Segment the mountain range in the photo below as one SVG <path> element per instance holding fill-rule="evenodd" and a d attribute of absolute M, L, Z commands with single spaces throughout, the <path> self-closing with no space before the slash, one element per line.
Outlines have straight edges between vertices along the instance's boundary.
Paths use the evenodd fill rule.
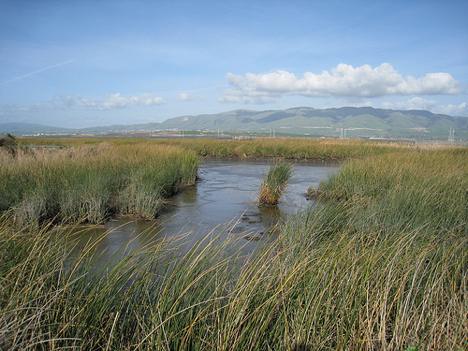
<path fill-rule="evenodd" d="M 434 113 L 424 110 L 403 110 L 381 109 L 369 107 L 348 107 L 321 109 L 317 109 L 309 107 L 296 107 L 282 110 L 266 110 L 262 111 L 248 110 L 237 110 L 212 114 L 188 115 L 168 119 L 162 122 L 127 125 L 117 125 L 78 129 L 71 129 L 24 123 L 0 123 L 0 133 L 8 132 L 19 135 L 44 134 L 110 134 L 151 133 L 169 131 L 189 131 L 193 133 L 211 132 L 215 133 L 295 135 L 326 136 L 371 137 L 417 138 L 426 139 L 447 139 L 450 129 L 455 129 L 455 139 L 468 140 L 468 117 L 457 117 Z"/>

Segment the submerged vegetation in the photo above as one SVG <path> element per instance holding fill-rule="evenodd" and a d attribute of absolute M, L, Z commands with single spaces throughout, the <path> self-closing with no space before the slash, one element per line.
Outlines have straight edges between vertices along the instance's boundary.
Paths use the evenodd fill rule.
<path fill-rule="evenodd" d="M 154 218 L 161 206 L 164 198 L 176 192 L 178 187 L 195 183 L 198 162 L 195 154 L 175 147 L 143 144 L 135 145 L 117 145 L 99 144 L 90 146 L 80 146 L 57 150 L 43 149 L 25 153 L 18 153 L 15 158 L 4 154 L 0 159 L 0 211 L 11 210 L 17 222 L 21 224 L 34 223 L 38 224 L 51 219 L 62 222 L 70 222 L 85 221 L 91 223 L 102 223 L 111 213 L 130 214 L 147 218 Z"/>
<path fill-rule="evenodd" d="M 466 197 L 468 186 L 468 149 L 426 150 L 391 147 L 375 150 L 370 147 L 369 157 L 348 161 L 339 173 L 319 187 L 319 203 L 316 208 L 290 218 L 280 230 L 277 240 L 268 243 L 247 260 L 224 249 L 218 240 L 208 238 L 176 261 L 169 260 L 164 242 L 154 244 L 127 257 L 101 275 L 89 276 L 93 251 L 91 246 L 82 250 L 79 257 L 70 263 L 72 248 L 66 238 L 71 235 L 65 228 L 48 226 L 40 228 L 25 223 L 21 229 L 10 227 L 8 213 L 0 221 L 0 349 L 58 349 L 63 348 L 121 350 L 379 350 L 462 350 L 466 345 L 467 248 L 468 243 Z M 50 216 L 66 218 L 92 203 L 114 204 L 120 211 L 140 213 L 139 204 L 153 213 L 156 204 L 146 205 L 146 194 L 153 191 L 166 197 L 179 186 L 195 181 L 196 155 L 171 145 L 119 145 L 72 148 L 60 151 L 51 160 L 49 155 L 19 156 L 18 161 L 2 163 L 0 182 L 2 208 L 14 208 L 16 217 L 27 198 Z M 64 195 L 74 196 L 65 202 Z M 73 206 L 62 215 L 66 206 Z"/>
<path fill-rule="evenodd" d="M 282 194 L 287 185 L 288 181 L 292 174 L 292 166 L 287 163 L 281 162 L 275 164 L 271 166 L 261 186 L 259 196 L 259 204 L 261 205 L 272 206 L 277 205 Z"/>

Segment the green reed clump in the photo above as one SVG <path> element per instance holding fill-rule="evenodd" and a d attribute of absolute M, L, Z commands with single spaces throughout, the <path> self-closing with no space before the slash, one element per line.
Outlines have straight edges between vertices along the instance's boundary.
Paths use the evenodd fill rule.
<path fill-rule="evenodd" d="M 16 137 L 11 134 L 7 133 L 9 134 L 3 135 L 0 134 L 0 150 L 4 150 L 8 153 L 13 156 L 15 156 L 17 151 L 17 146 L 18 148 Z"/>
<path fill-rule="evenodd" d="M 164 199 L 178 192 L 181 187 L 194 184 L 196 179 L 198 162 L 193 154 L 181 150 L 177 158 L 161 156 L 157 159 L 145 159 L 145 166 L 131 170 L 129 180 L 118 196 L 119 213 L 135 215 L 149 219 L 154 218 L 164 204 Z"/>
<path fill-rule="evenodd" d="M 142 143 L 137 145 L 119 145 L 101 144 L 90 146 L 78 146 L 62 150 L 38 151 L 32 154 L 18 154 L 16 158 L 2 158 L 0 172 L 0 212 L 13 208 L 18 223 L 41 222 L 52 217 L 56 220 L 69 222 L 84 221 L 91 223 L 102 223 L 113 213 L 131 214 L 148 218 L 154 218 L 161 206 L 162 200 L 177 191 L 181 186 L 190 185 L 195 182 L 198 162 L 195 154 L 179 148 L 168 146 L 150 145 Z"/>
<path fill-rule="evenodd" d="M 292 174 L 292 166 L 287 163 L 281 162 L 275 164 L 271 166 L 263 181 L 261 185 L 259 196 L 259 205 L 265 205 L 272 206 L 277 205 L 282 194 L 285 189 L 290 178 Z"/>
<path fill-rule="evenodd" d="M 329 180 L 320 185 L 318 190 L 319 198 L 336 200 L 345 203 L 360 203 L 359 210 L 354 216 L 361 219 L 362 225 L 367 225 L 371 223 L 403 229 L 407 227 L 417 227 L 424 224 L 430 229 L 440 233 L 450 230 L 457 230 L 461 233 L 466 231 L 466 189 L 468 189 L 468 152 L 466 148 L 447 150 L 424 150 L 384 155 L 363 160 L 352 161 L 343 166 L 340 172 Z"/>

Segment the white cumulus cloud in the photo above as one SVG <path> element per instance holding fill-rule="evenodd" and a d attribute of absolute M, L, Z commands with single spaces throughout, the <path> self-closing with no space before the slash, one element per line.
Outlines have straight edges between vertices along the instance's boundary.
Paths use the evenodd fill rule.
<path fill-rule="evenodd" d="M 426 99 L 421 97 L 413 97 L 407 100 L 394 102 L 383 102 L 380 107 L 392 109 L 396 109 L 411 110 L 415 109 L 418 110 L 428 110 L 433 112 L 438 113 L 457 116 L 464 116 L 468 115 L 468 106 L 467 102 L 462 102 L 458 104 L 441 104 L 435 101 Z"/>
<path fill-rule="evenodd" d="M 444 113 L 446 114 L 453 115 L 468 116 L 468 106 L 467 102 L 463 102 L 459 104 L 453 104 L 443 105 L 439 107 L 440 113 Z"/>
<path fill-rule="evenodd" d="M 139 95 L 126 96 L 119 93 L 112 93 L 101 99 L 93 99 L 76 96 L 70 96 L 64 97 L 54 100 L 54 104 L 59 105 L 63 104 L 67 107 L 72 108 L 76 107 L 81 108 L 86 108 L 100 110 L 107 110 L 123 108 L 131 106 L 148 106 L 159 105 L 164 102 L 163 98 L 155 95 L 147 93 Z"/>
<path fill-rule="evenodd" d="M 190 93 L 186 92 L 180 92 L 177 97 L 179 99 L 177 100 L 184 101 L 189 101 L 193 99 L 193 97 Z"/>
<path fill-rule="evenodd" d="M 266 100 L 287 95 L 321 96 L 360 97 L 374 97 L 390 95 L 415 95 L 456 94 L 460 92 L 459 83 L 448 73 L 441 72 L 435 73 L 428 73 L 420 77 L 403 76 L 390 63 L 384 63 L 374 68 L 370 65 L 354 66 L 346 64 L 340 64 L 331 70 L 318 73 L 306 72 L 301 76 L 297 76 L 293 73 L 283 70 L 279 70 L 267 73 L 249 73 L 242 75 L 228 73 L 227 80 L 231 87 L 225 94 L 222 100 L 228 102 L 262 102 Z"/>

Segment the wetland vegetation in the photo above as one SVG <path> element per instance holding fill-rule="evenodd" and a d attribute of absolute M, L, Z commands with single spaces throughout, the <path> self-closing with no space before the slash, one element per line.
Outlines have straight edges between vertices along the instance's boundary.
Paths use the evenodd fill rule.
<path fill-rule="evenodd" d="M 279 162 L 271 166 L 260 188 L 259 197 L 259 205 L 273 206 L 278 204 L 281 196 L 286 187 L 289 180 L 292 174 L 292 167 L 289 163 Z"/>
<path fill-rule="evenodd" d="M 391 152 L 403 148 L 412 148 L 412 144 L 402 143 L 375 142 L 355 140 L 321 139 L 291 138 L 259 138 L 251 140 L 222 140 L 205 138 L 191 139 L 187 138 L 157 139 L 129 138 L 115 138 L 111 137 L 101 138 L 86 138 L 82 137 L 76 138 L 65 137 L 63 138 L 22 138 L 20 142 L 23 146 L 38 145 L 76 146 L 86 144 L 96 144 L 104 142 L 117 145 L 128 144 L 139 144 L 146 143 L 173 146 L 177 146 L 197 153 L 200 157 L 217 158 L 253 159 L 280 158 L 291 160 L 297 160 L 331 162 L 341 161 L 352 158 L 358 158 Z"/>
<path fill-rule="evenodd" d="M 347 141 L 269 140 L 239 141 L 106 139 L 106 145 L 97 139 L 23 140 L 19 144 L 41 144 L 64 145 L 65 149 L 36 151 L 31 154 L 3 155 L 1 159 L 0 198 L 3 215 L 0 221 L 0 349 L 22 350 L 27 349 L 55 350 L 63 348 L 121 350 L 342 350 L 357 349 L 378 350 L 463 350 L 466 340 L 467 253 L 468 235 L 467 223 L 468 153 L 467 148 L 422 149 L 412 146 Z M 196 179 L 197 156 L 254 158 L 259 157 L 344 161 L 341 170 L 318 187 L 316 207 L 289 217 L 279 230 L 277 238 L 247 257 L 224 249 L 228 243 L 209 235 L 176 260 L 170 257 L 168 243 L 162 241 L 145 246 L 98 275 L 90 274 L 94 251 L 90 242 L 70 264 L 73 246 L 70 242 L 71 230 L 53 223 L 84 221 L 99 223 L 113 213 L 125 213 L 152 218 L 160 207 L 162 200 Z"/>
<path fill-rule="evenodd" d="M 142 144 L 143 145 L 119 145 L 97 144 L 95 145 L 84 145 L 61 149 L 46 149 L 19 152 L 15 155 L 3 154 L 0 160 L 0 211 L 11 210 L 16 221 L 21 224 L 32 223 L 38 224 L 51 219 L 61 222 L 75 222 L 102 223 L 112 214 L 129 214 L 146 218 L 154 218 L 163 204 L 165 198 L 178 191 L 181 187 L 195 183 L 198 161 L 194 153 L 171 146 Z"/>

